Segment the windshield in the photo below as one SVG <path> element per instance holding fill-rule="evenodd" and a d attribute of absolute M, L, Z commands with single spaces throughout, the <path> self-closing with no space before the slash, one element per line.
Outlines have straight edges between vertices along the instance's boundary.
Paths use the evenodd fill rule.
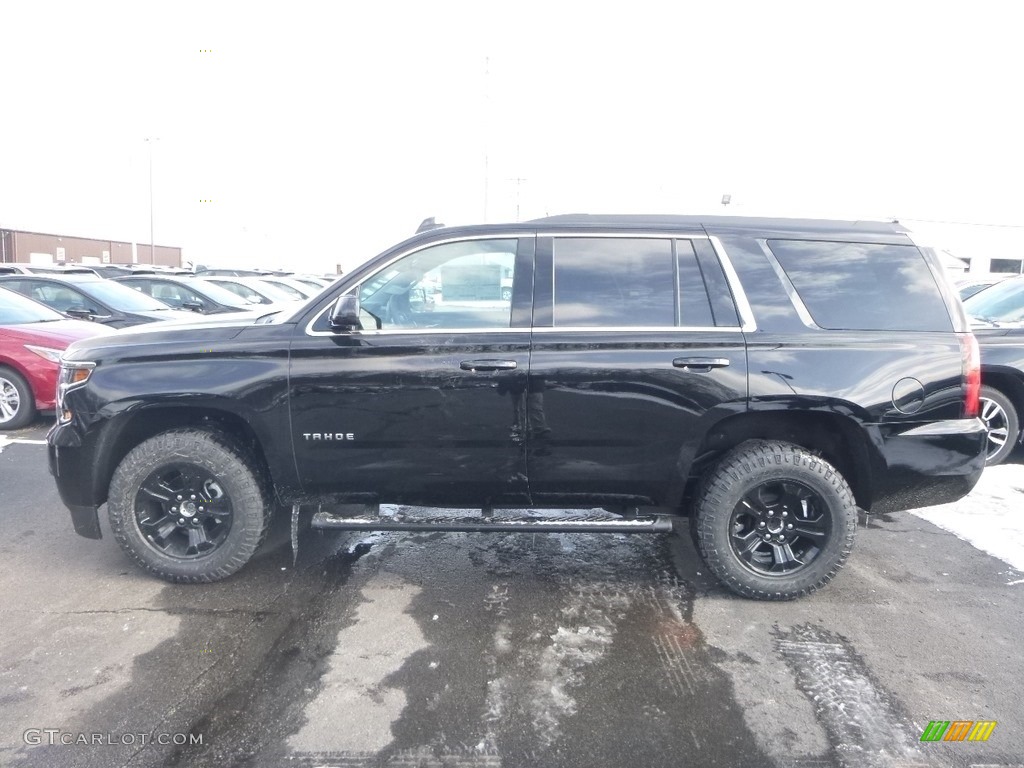
<path fill-rule="evenodd" d="M 296 297 L 289 294 L 276 286 L 261 280 L 246 278 L 239 278 L 238 283 L 248 289 L 253 291 L 275 303 L 296 301 Z"/>
<path fill-rule="evenodd" d="M 1015 322 L 1024 320 L 1024 279 L 1017 278 L 1007 280 L 992 286 L 965 300 L 964 307 L 967 313 L 973 317 L 996 322 Z"/>
<path fill-rule="evenodd" d="M 239 282 L 219 280 L 213 280 L 212 283 L 227 290 L 236 295 L 254 304 L 262 304 L 271 303 L 271 300 L 261 295 L 250 287 L 244 284 Z"/>
<path fill-rule="evenodd" d="M 38 322 L 45 322 L 65 319 L 63 315 L 45 306 L 12 291 L 0 287 L 0 325 L 17 325 Z"/>
<path fill-rule="evenodd" d="M 121 284 L 104 280 L 86 282 L 75 282 L 73 286 L 82 292 L 119 311 L 160 311 L 169 309 L 166 305 L 142 293 L 127 287 Z"/>
<path fill-rule="evenodd" d="M 250 309 L 254 308 L 253 302 L 247 300 L 220 286 L 207 281 L 197 280 L 192 281 L 183 281 L 183 284 L 220 304 L 239 308 Z"/>
<path fill-rule="evenodd" d="M 293 300 L 306 300 L 312 292 L 312 288 L 305 292 L 295 286 L 276 279 L 260 279 L 264 282 L 270 284 L 289 296 Z"/>

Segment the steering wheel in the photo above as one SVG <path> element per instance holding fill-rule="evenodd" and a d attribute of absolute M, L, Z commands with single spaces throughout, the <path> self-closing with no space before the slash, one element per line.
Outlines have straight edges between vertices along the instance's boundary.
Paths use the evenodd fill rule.
<path fill-rule="evenodd" d="M 416 327 L 415 316 L 410 307 L 408 293 L 396 294 L 390 298 L 387 304 L 387 323 L 393 326 L 401 328 L 409 328 Z"/>

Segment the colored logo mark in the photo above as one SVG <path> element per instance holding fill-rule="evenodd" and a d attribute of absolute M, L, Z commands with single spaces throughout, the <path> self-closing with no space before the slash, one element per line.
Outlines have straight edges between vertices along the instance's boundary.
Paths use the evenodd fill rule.
<path fill-rule="evenodd" d="M 987 741 L 997 725 L 997 721 L 930 721 L 919 739 L 923 742 L 948 741 Z"/>

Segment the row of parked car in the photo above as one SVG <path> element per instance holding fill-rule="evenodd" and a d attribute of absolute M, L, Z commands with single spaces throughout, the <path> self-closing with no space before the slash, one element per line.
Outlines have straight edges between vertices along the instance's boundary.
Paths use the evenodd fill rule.
<path fill-rule="evenodd" d="M 6 267 L 0 275 L 0 430 L 17 429 L 31 422 L 38 411 L 53 410 L 60 355 L 72 341 L 152 322 L 195 323 L 232 313 L 253 319 L 310 299 L 332 283 L 332 279 L 302 275 L 283 275 L 240 270 L 210 270 L 197 275 L 183 270 L 127 269 L 100 273 L 101 267 Z"/>

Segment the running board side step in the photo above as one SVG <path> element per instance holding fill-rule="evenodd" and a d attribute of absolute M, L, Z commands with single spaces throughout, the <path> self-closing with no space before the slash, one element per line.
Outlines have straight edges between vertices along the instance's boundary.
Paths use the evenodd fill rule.
<path fill-rule="evenodd" d="M 670 533 L 673 529 L 672 517 L 664 515 L 611 519 L 566 516 L 559 518 L 531 517 L 473 517 L 385 516 L 368 515 L 351 517 L 344 517 L 321 511 L 315 514 L 311 522 L 312 528 L 342 530 L 478 532 L 591 532 L 614 533 Z"/>

